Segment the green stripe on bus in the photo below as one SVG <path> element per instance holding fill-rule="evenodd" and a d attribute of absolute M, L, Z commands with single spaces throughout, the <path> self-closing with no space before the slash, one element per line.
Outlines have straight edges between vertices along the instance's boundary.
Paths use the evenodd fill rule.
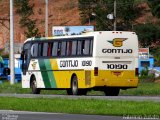
<path fill-rule="evenodd" d="M 50 60 L 48 59 L 45 60 L 45 65 L 47 69 L 48 70 L 49 70 L 47 73 L 48 74 L 50 83 L 52 88 L 56 88 L 56 83 L 55 78 L 53 72 L 54 71 L 50 71 L 52 70 L 50 62 Z"/>
<path fill-rule="evenodd" d="M 51 84 L 49 80 L 49 75 L 48 77 L 47 71 L 44 60 L 42 59 L 41 59 L 37 61 L 39 61 L 39 63 L 41 72 L 43 79 L 45 87 L 46 88 L 51 88 Z"/>

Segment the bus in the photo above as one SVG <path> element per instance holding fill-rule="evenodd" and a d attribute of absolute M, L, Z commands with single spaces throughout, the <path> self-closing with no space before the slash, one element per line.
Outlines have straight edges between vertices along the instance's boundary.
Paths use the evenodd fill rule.
<path fill-rule="evenodd" d="M 118 96 L 120 89 L 125 89 L 134 88 L 138 86 L 138 40 L 137 36 L 135 32 L 113 31 L 94 31 L 96 32 L 91 32 L 81 35 L 63 36 L 49 37 L 35 38 L 31 38 L 27 39 L 24 43 L 22 52 L 21 56 L 22 62 L 22 88 L 31 88 L 33 94 L 39 94 L 41 90 L 48 90 L 52 89 L 61 90 L 66 90 L 68 95 L 86 95 L 88 90 L 96 90 L 103 91 L 106 96 Z"/>

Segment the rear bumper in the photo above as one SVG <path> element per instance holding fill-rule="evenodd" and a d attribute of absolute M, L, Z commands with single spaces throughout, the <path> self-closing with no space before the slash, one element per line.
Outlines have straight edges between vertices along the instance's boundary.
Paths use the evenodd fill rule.
<path fill-rule="evenodd" d="M 99 69 L 99 73 L 97 77 L 95 77 L 95 86 L 102 86 L 115 87 L 128 88 L 137 87 L 138 85 L 138 76 L 135 76 L 135 71 L 133 70 L 119 71 L 115 70 L 117 71 L 100 70 Z"/>

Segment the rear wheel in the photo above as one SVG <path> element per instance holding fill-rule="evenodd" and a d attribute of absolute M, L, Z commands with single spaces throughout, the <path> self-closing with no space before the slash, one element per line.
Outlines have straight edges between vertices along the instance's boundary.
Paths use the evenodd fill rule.
<path fill-rule="evenodd" d="M 71 87 L 72 91 L 72 95 L 78 95 L 78 84 L 77 77 L 75 75 L 72 80 Z"/>
<path fill-rule="evenodd" d="M 69 89 L 67 89 L 67 94 L 70 95 L 78 95 L 78 85 L 77 76 L 73 76 L 71 82 L 71 88 Z"/>
<path fill-rule="evenodd" d="M 104 92 L 106 96 L 118 96 L 120 91 L 120 89 L 118 88 L 112 88 L 106 87 L 108 88 L 105 88 Z"/>
<path fill-rule="evenodd" d="M 31 82 L 32 95 L 33 94 L 40 94 L 40 90 L 41 89 L 37 88 L 37 83 L 35 77 L 32 77 Z"/>
<path fill-rule="evenodd" d="M 87 94 L 87 90 L 85 89 L 79 89 L 78 87 L 78 83 L 77 76 L 73 76 L 71 82 L 71 88 L 69 89 L 67 89 L 67 94 L 70 95 L 86 95 Z"/>

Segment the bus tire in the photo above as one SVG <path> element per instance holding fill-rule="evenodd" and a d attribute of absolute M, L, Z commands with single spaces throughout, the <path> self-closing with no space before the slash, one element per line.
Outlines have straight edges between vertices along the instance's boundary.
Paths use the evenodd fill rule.
<path fill-rule="evenodd" d="M 32 90 L 32 94 L 40 94 L 40 89 L 38 88 L 37 87 L 36 77 L 35 79 L 34 75 L 31 80 L 31 85 L 30 85 Z"/>
<path fill-rule="evenodd" d="M 120 88 L 116 88 L 109 87 L 105 88 L 104 92 L 106 96 L 118 96 L 120 91 Z"/>
<path fill-rule="evenodd" d="M 77 76 L 73 76 L 71 84 L 72 94 L 73 95 L 78 95 L 78 83 Z"/>
<path fill-rule="evenodd" d="M 78 82 L 77 77 L 78 76 L 74 75 L 71 80 L 71 88 L 69 89 L 67 89 L 67 94 L 70 95 L 78 95 Z"/>

